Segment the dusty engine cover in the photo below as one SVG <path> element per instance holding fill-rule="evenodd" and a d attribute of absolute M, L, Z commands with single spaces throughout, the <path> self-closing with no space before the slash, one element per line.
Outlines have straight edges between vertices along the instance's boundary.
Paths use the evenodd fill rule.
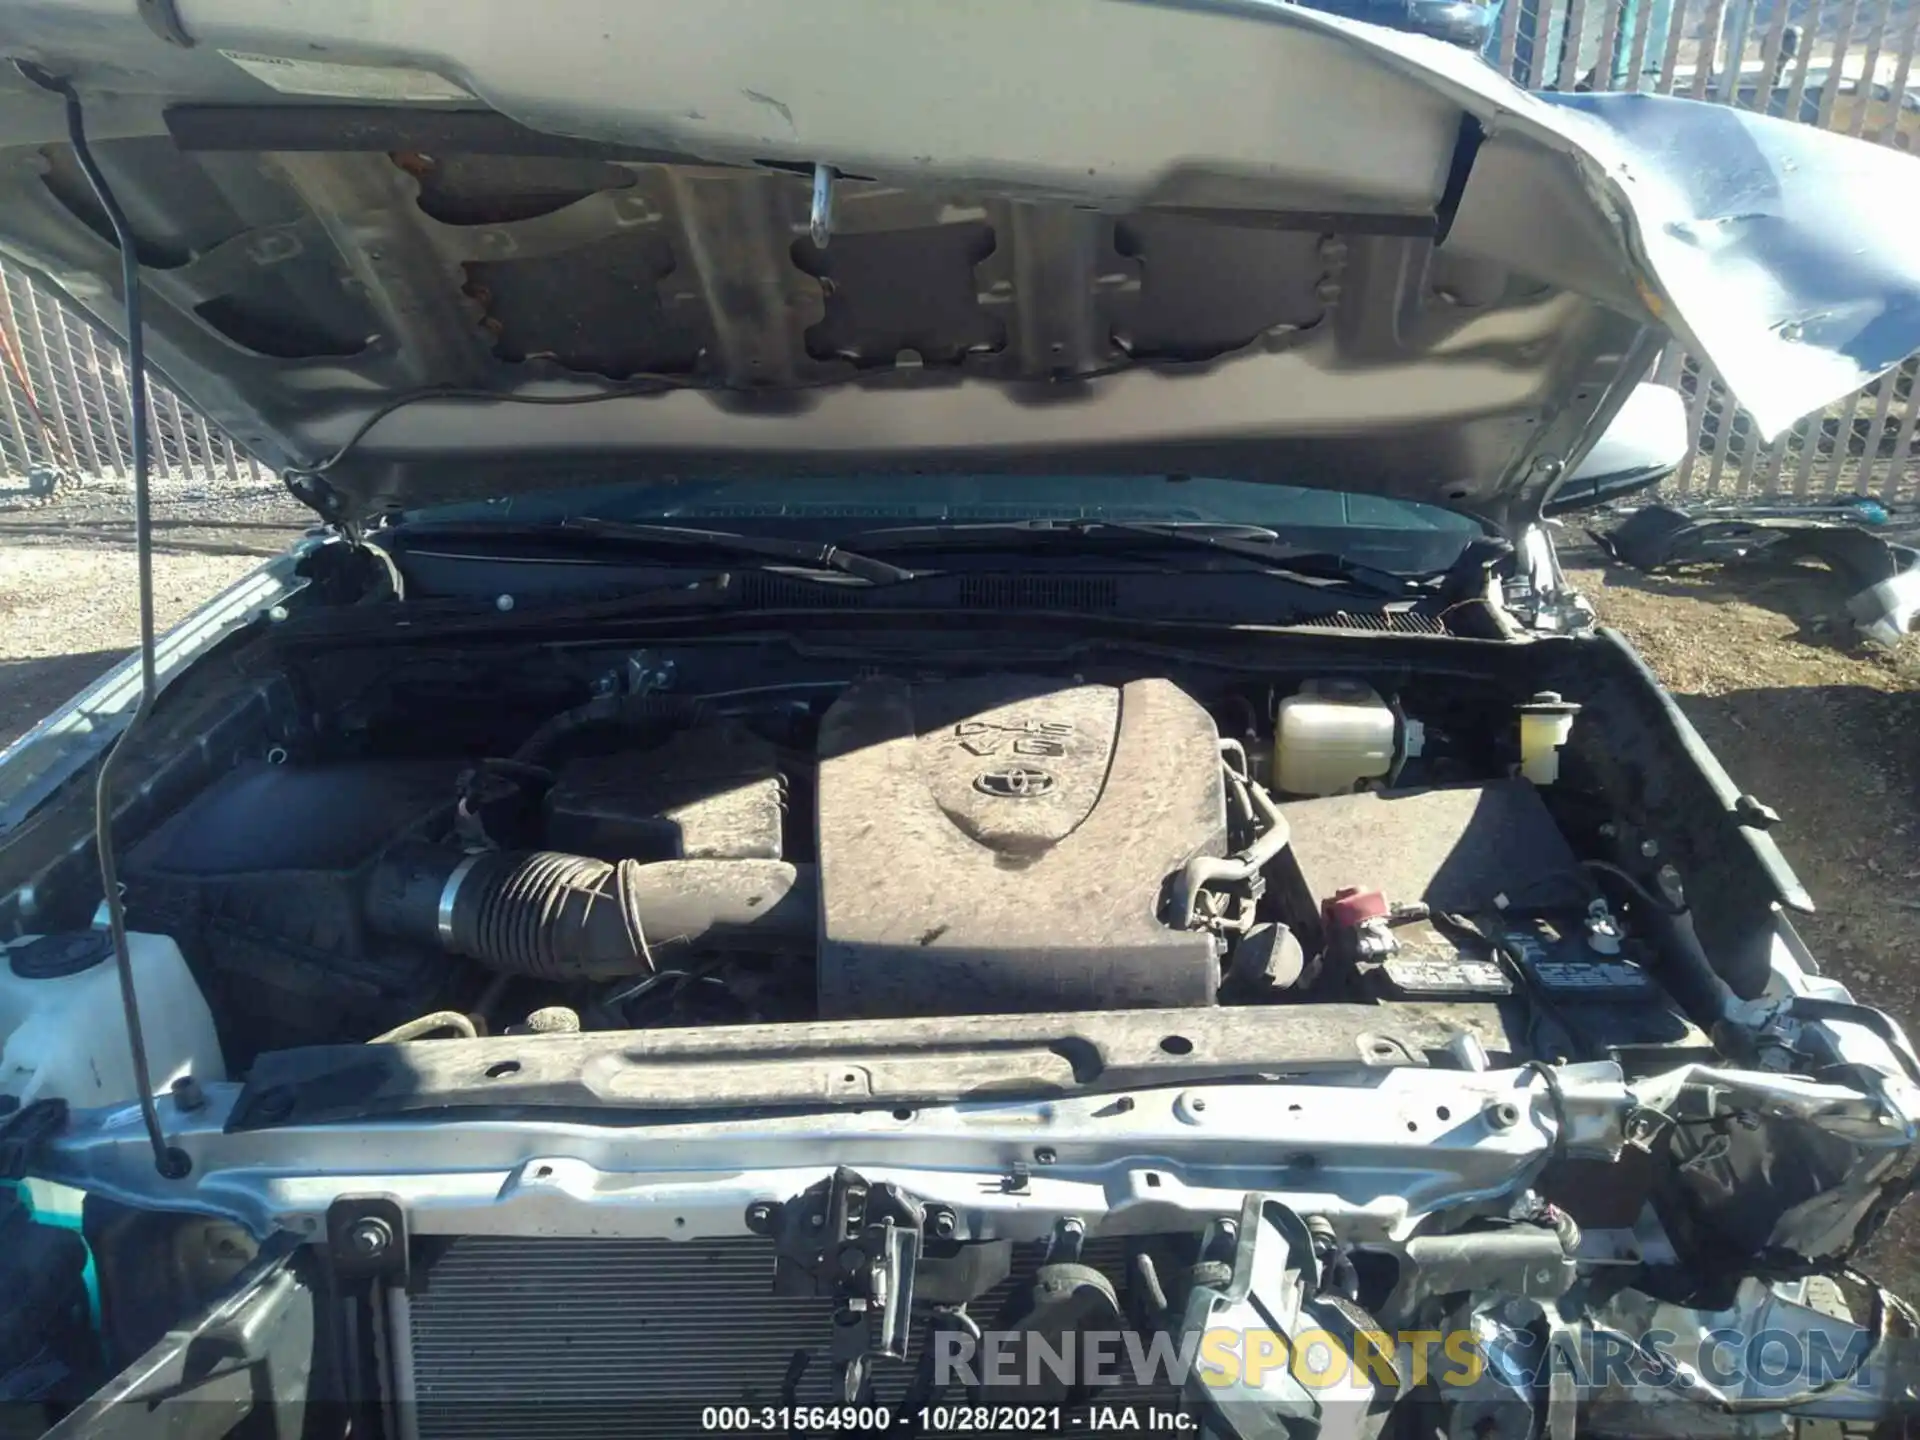
<path fill-rule="evenodd" d="M 829 1017 L 1065 1011 L 1206 1005 L 1213 1002 L 1219 979 L 1218 955 L 1207 932 L 1171 930 L 1158 919 L 1168 878 L 1195 855 L 1226 852 L 1225 798 L 1214 723 L 1189 695 L 1163 680 L 1141 680 L 1119 688 L 1007 676 L 923 685 L 886 677 L 846 691 L 821 721 L 818 814 L 822 932 L 818 959 L 820 1013 Z"/>

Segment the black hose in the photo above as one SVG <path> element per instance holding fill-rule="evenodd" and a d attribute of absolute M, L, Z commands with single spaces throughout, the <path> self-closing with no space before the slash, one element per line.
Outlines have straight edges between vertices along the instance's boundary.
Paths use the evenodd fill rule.
<path fill-rule="evenodd" d="M 1635 876 L 1619 865 L 1601 859 L 1587 859 L 1579 862 L 1586 870 L 1613 876 L 1628 888 L 1636 898 L 1656 912 L 1672 917 L 1687 914 L 1688 905 L 1657 896 Z"/>
<path fill-rule="evenodd" d="M 1168 923 L 1175 929 L 1192 929 L 1201 923 L 1198 910 L 1200 892 L 1206 885 L 1223 882 L 1240 883 L 1255 879 L 1290 843 L 1290 823 L 1263 786 L 1237 775 L 1223 757 L 1222 766 L 1227 783 L 1233 786 L 1237 798 L 1244 794 L 1254 819 L 1252 840 L 1235 854 L 1226 857 L 1198 856 L 1191 858 L 1173 881 Z"/>
<path fill-rule="evenodd" d="M 685 728 L 700 720 L 705 711 L 698 701 L 652 692 L 602 696 L 552 716 L 540 725 L 518 748 L 511 759 L 522 764 L 540 764 L 579 733 L 600 728 L 639 728 L 656 725 L 668 728 Z"/>
<path fill-rule="evenodd" d="M 1397 788 L 1409 757 L 1408 748 L 1408 720 L 1398 692 L 1389 695 L 1387 703 L 1393 720 L 1393 729 L 1390 766 L 1383 780 L 1384 788 L 1390 790 Z"/>
<path fill-rule="evenodd" d="M 606 861 L 556 852 L 486 853 L 471 856 L 434 846 L 399 850 L 376 867 L 367 896 L 367 919 L 378 931 L 438 946 L 509 974 L 561 981 L 588 980 L 650 973 L 678 952 L 693 949 L 765 950 L 814 946 L 817 930 L 815 870 L 773 860 Z"/>
<path fill-rule="evenodd" d="M 1556 1069 L 1553 1065 L 1539 1059 L 1529 1059 L 1519 1067 L 1540 1077 L 1546 1089 L 1553 1112 L 1555 1125 L 1549 1153 L 1549 1165 L 1558 1164 L 1566 1159 L 1570 1138 L 1570 1120 L 1565 1093 Z"/>
<path fill-rule="evenodd" d="M 1149 1252 L 1140 1249 L 1133 1257 L 1133 1278 L 1139 1294 L 1154 1326 L 1164 1326 L 1169 1319 L 1170 1309 L 1167 1294 L 1158 1274 L 1156 1263 Z"/>

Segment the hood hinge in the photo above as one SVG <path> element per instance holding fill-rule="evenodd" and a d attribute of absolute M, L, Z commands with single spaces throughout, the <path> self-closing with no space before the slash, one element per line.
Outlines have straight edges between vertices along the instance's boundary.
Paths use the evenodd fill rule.
<path fill-rule="evenodd" d="M 345 501 L 341 493 L 322 477 L 310 472 L 292 470 L 282 473 L 282 483 L 295 500 L 312 510 L 330 524 L 342 523 L 345 511 Z"/>

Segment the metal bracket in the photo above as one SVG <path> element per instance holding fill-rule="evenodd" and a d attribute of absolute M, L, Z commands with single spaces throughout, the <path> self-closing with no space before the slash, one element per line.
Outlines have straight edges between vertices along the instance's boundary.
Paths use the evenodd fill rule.
<path fill-rule="evenodd" d="M 830 1297 L 835 1301 L 831 1350 L 841 1402 L 852 1403 L 859 1399 L 872 1355 L 904 1360 L 907 1352 L 914 1284 L 928 1217 L 926 1206 L 891 1183 L 871 1183 L 853 1170 L 844 1167 L 782 1204 L 753 1206 L 748 1212 L 749 1227 L 772 1236 L 776 1244 L 774 1294 Z"/>
<path fill-rule="evenodd" d="M 342 519 L 345 509 L 340 493 L 318 474 L 290 469 L 282 475 L 282 483 L 294 499 L 317 513 L 322 520 L 332 523 Z"/>
<path fill-rule="evenodd" d="M 1735 819 L 1740 825 L 1765 831 L 1779 824 L 1781 818 L 1779 812 L 1750 793 L 1742 793 L 1736 799 L 1732 808 Z"/>
<path fill-rule="evenodd" d="M 386 1280 L 403 1287 L 409 1279 L 409 1239 L 404 1209 L 392 1196 L 342 1196 L 328 1207 L 326 1222 L 328 1256 L 336 1275 L 344 1280 Z"/>
<path fill-rule="evenodd" d="M 393 1437 L 405 1434 L 391 1357 L 395 1340 L 390 1331 L 388 1288 L 405 1288 L 410 1278 L 410 1247 L 406 1213 L 395 1196 L 377 1195 L 341 1195 L 327 1209 L 323 1258 L 330 1272 L 331 1288 L 340 1303 L 333 1307 L 332 1336 L 345 1395 L 349 1397 L 348 1423 L 353 1432 Z"/>

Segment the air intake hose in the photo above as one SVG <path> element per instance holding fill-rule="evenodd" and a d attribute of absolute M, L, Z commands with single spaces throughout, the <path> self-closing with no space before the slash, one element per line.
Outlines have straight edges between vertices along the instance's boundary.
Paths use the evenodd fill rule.
<path fill-rule="evenodd" d="M 817 934 L 815 870 L 773 860 L 608 861 L 554 852 L 488 852 L 472 855 L 437 847 L 406 847 L 381 860 L 370 879 L 366 907 L 369 925 L 385 934 L 431 944 L 510 974 L 564 981 L 646 974 L 688 949 L 759 950 L 813 946 Z"/>

